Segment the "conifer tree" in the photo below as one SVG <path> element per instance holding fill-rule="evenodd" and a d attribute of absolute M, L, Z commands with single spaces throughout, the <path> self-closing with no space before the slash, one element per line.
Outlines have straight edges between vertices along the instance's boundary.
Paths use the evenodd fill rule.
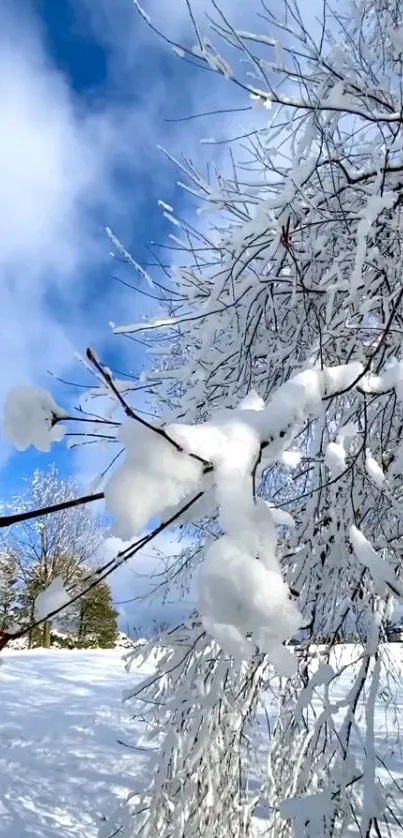
<path fill-rule="evenodd" d="M 79 646 L 92 646 L 102 648 L 113 648 L 117 637 L 118 627 L 118 612 L 113 606 L 111 591 L 109 587 L 105 582 L 101 582 L 82 596 L 78 603 L 77 626 L 77 641 Z"/>

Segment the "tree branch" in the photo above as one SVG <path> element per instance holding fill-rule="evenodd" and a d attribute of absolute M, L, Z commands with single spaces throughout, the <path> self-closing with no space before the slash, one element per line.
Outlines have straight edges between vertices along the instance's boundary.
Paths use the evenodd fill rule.
<path fill-rule="evenodd" d="M 95 356 L 91 348 L 87 348 L 86 354 L 88 359 L 94 366 L 117 399 L 128 417 L 138 422 L 160 436 L 173 446 L 178 452 L 187 454 L 181 446 L 162 428 L 157 427 L 137 414 L 129 404 L 125 400 L 116 385 L 111 375 L 102 365 Z M 205 466 L 210 466 L 207 461 L 195 454 L 191 453 L 187 455 L 196 460 Z"/>
<path fill-rule="evenodd" d="M 56 504 L 11 515 L 0 517 L 0 529 L 8 527 L 24 521 L 45 516 L 45 515 L 52 514 L 71 508 L 90 503 L 104 498 L 104 492 L 97 493 L 76 498 Z"/>

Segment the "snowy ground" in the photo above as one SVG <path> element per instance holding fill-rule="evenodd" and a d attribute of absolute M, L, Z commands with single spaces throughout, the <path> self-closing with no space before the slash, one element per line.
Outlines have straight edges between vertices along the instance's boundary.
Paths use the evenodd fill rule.
<path fill-rule="evenodd" d="M 95 838 L 103 815 L 110 815 L 118 800 L 129 791 L 143 786 L 150 764 L 147 755 L 124 746 L 119 742 L 136 743 L 141 732 L 131 718 L 132 708 L 121 703 L 122 690 L 141 677 L 139 672 L 125 673 L 120 651 L 38 651 L 5 652 L 0 669 L 0 838 Z M 403 689 L 399 677 L 392 680 L 397 689 L 392 702 L 388 694 L 379 697 L 377 702 L 376 725 L 377 750 L 384 760 L 387 770 L 386 785 L 392 781 L 396 812 L 403 817 L 403 800 L 400 786 L 403 773 Z M 394 643 L 389 647 L 391 670 L 403 671 L 403 645 Z M 340 650 L 344 663 L 356 658 L 355 648 L 350 646 Z M 262 718 L 261 737 L 262 756 L 266 748 L 267 738 L 266 720 Z M 347 693 L 351 685 L 348 669 L 342 685 L 343 694 Z M 395 826 L 389 834 L 402 835 L 401 828 Z"/>
<path fill-rule="evenodd" d="M 135 740 L 136 734 L 128 707 L 122 706 L 121 695 L 123 688 L 134 681 L 136 676 L 125 674 L 120 651 L 58 651 L 8 652 L 0 669 L 0 838 L 94 838 L 104 812 L 109 814 L 116 798 L 124 795 L 132 787 L 136 775 L 145 769 L 144 758 L 118 743 L 119 739 L 129 741 Z"/>

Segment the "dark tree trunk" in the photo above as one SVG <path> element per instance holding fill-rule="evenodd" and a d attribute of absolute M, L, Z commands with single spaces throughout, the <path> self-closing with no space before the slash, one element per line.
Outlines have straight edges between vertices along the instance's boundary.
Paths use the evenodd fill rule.
<path fill-rule="evenodd" d="M 47 621 L 43 624 L 42 645 L 45 648 L 50 648 L 51 642 L 51 621 Z"/>

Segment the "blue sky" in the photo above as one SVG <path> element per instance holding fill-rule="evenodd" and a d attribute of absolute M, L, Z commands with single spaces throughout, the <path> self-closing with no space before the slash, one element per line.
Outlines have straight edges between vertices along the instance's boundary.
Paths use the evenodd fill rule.
<path fill-rule="evenodd" d="M 71 405 L 79 391 L 56 382 L 58 377 L 82 384 L 93 384 L 75 358 L 90 344 L 110 367 L 139 375 L 149 361 L 143 350 L 123 338 L 113 338 L 108 322 L 126 323 L 151 313 L 152 304 L 141 294 L 142 280 L 112 259 L 105 227 L 109 225 L 138 262 L 150 260 L 149 241 L 166 242 L 172 229 L 158 206 L 159 199 L 173 206 L 179 215 L 194 215 L 195 205 L 177 186 L 178 170 L 157 150 L 160 144 L 176 157 L 185 154 L 202 170 L 207 159 L 225 167 L 228 156 L 227 146 L 200 145 L 202 137 L 231 138 L 262 124 L 263 114 L 230 112 L 251 102 L 230 83 L 211 72 L 198 70 L 182 60 L 146 26 L 129 0 L 2 0 L 0 6 L 0 283 L 0 406 L 9 387 L 16 384 L 37 384 L 50 389 L 60 405 Z M 45 456 L 33 451 L 15 453 L 0 434 L 1 501 L 18 492 L 33 469 L 56 461 L 61 474 L 72 474 L 84 489 L 100 469 L 99 456 L 92 445 L 71 455 L 62 443 Z M 177 42 L 192 46 L 195 41 L 185 0 L 141 0 L 156 26 Z M 136 568 L 125 568 L 110 577 L 114 597 L 119 602 L 141 593 L 147 586 L 146 574 L 156 563 L 147 554 L 136 559 Z M 221 0 L 220 6 L 234 24 L 250 31 L 263 28 L 253 13 L 262 9 L 258 0 Z M 211 0 L 191 0 L 201 30 L 207 34 L 206 11 L 212 12 Z M 127 604 L 122 625 L 143 622 L 137 603 Z M 220 108 L 226 110 L 220 117 L 167 122 Z M 137 286 L 138 292 L 128 290 L 112 279 L 114 272 Z M 167 553 L 175 552 L 178 544 L 163 538 L 157 546 Z M 119 548 L 115 539 L 105 546 L 107 557 Z M 161 616 L 161 604 L 156 603 L 147 616 Z"/>
<path fill-rule="evenodd" d="M 148 359 L 133 343 L 113 337 L 108 323 L 137 320 L 151 308 L 143 294 L 130 292 L 111 278 L 116 272 L 141 288 L 141 279 L 112 260 L 105 226 L 110 226 L 139 262 L 150 258 L 147 246 L 150 240 L 165 242 L 171 229 L 158 206 L 159 198 L 186 214 L 194 209 L 176 185 L 178 174 L 157 148 L 160 143 L 176 156 L 183 152 L 202 165 L 205 154 L 211 155 L 211 147 L 200 146 L 200 138 L 212 135 L 212 123 L 218 136 L 239 132 L 239 116 L 226 115 L 218 126 L 210 117 L 179 123 L 165 121 L 220 107 L 244 105 L 235 91 L 214 74 L 196 70 L 184 63 L 151 32 L 135 10 L 132 0 L 63 0 L 2 0 L 0 7 L 0 209 L 0 327 L 2 354 L 0 369 L 0 404 L 13 384 L 39 384 L 51 390 L 61 405 L 74 401 L 75 389 L 58 383 L 56 376 L 83 384 L 90 382 L 74 357 L 90 344 L 108 365 L 139 374 Z M 23 480 L 36 467 L 44 468 L 55 460 L 61 473 L 76 475 L 84 487 L 97 465 L 93 448 L 72 457 L 62 445 L 53 447 L 51 455 L 13 452 L 5 439 L 0 436 L 1 498 L 7 499 L 23 487 Z M 194 44 L 185 3 L 180 0 L 146 0 L 143 4 L 163 30 L 180 42 Z M 126 598 L 133 580 L 127 570 L 112 580 L 116 598 Z M 236 17 L 245 8 L 242 0 L 224 0 L 223 5 Z M 210 0 L 195 0 L 194 7 L 201 21 Z"/>
<path fill-rule="evenodd" d="M 39 384 L 51 390 L 59 404 L 71 405 L 79 391 L 56 382 L 58 377 L 82 384 L 92 383 L 75 359 L 89 344 L 110 367 L 139 375 L 149 359 L 135 343 L 113 337 L 108 324 L 137 321 L 154 305 L 141 294 L 143 280 L 112 259 L 105 227 L 110 226 L 138 262 L 150 260 L 149 241 L 166 242 L 172 229 L 158 206 L 159 199 L 173 206 L 179 215 L 193 215 L 195 206 L 177 186 L 178 172 L 157 148 L 160 144 L 176 157 L 185 154 L 201 169 L 211 156 L 219 167 L 226 166 L 228 147 L 199 144 L 202 137 L 231 138 L 262 124 L 265 114 L 229 112 L 251 104 L 230 82 L 182 61 L 141 19 L 130 0 L 0 0 L 0 16 L 0 337 L 2 351 L 0 369 L 0 406 L 9 387 L 16 384 Z M 15 454 L 0 433 L 0 501 L 18 492 L 33 469 L 55 461 L 61 473 L 74 475 L 84 490 L 99 468 L 99 455 L 91 445 L 72 456 L 63 445 L 54 446 L 50 456 L 31 451 Z M 195 41 L 185 0 L 141 0 L 156 26 L 177 42 L 192 46 Z M 220 7 L 239 28 L 261 31 L 264 24 L 254 16 L 261 8 L 259 0 L 221 0 Z M 124 601 L 133 589 L 138 593 L 145 585 L 126 568 L 111 578 L 115 599 Z M 192 7 L 202 32 L 207 33 L 206 11 L 212 12 L 211 0 L 192 0 Z M 226 110 L 219 118 L 210 116 L 178 122 L 167 121 L 220 108 Z M 134 293 L 112 279 L 115 272 L 139 289 Z M 313 0 L 306 13 L 311 19 L 322 4 Z M 144 573 L 151 566 L 148 555 L 139 559 Z M 265 34 L 274 34 L 266 24 Z"/>
<path fill-rule="evenodd" d="M 17 4 L 3 0 L 0 9 L 0 164 L 3 175 L 0 185 L 0 209 L 3 221 L 0 231 L 0 325 L 4 358 L 0 375 L 0 402 L 9 386 L 16 383 L 39 383 L 53 390 L 61 401 L 75 397 L 72 389 L 59 387 L 49 374 L 87 383 L 73 355 L 91 344 L 109 364 L 138 374 L 148 359 L 127 342 L 112 338 L 108 321 L 136 320 L 151 307 L 143 295 L 128 291 L 111 279 L 118 265 L 110 257 L 110 244 L 104 232 L 108 224 L 139 261 L 151 258 L 146 248 L 150 240 L 165 241 L 170 230 L 157 205 L 159 198 L 178 207 L 186 200 L 176 185 L 177 172 L 158 150 L 159 143 L 178 156 L 182 151 L 202 162 L 201 137 L 211 134 L 211 118 L 178 124 L 165 121 L 221 105 L 228 108 L 228 86 L 212 73 L 206 74 L 182 62 L 148 28 L 136 12 L 132 0 L 22 0 Z M 46 467 L 49 457 L 35 453 L 13 454 L 5 440 L 0 438 L 1 486 L 3 498 L 18 490 L 22 480 L 35 466 Z M 194 43 L 185 3 L 180 0 L 163 4 L 150 0 L 144 4 L 161 28 L 180 42 Z M 81 470 L 77 458 L 70 458 L 62 447 L 51 452 L 61 470 Z M 194 6 L 202 21 L 208 0 L 196 0 Z M 224 3 L 235 16 L 242 3 L 228 0 Z M 224 118 L 223 131 L 232 125 L 232 116 Z M 231 89 L 231 103 L 237 104 L 237 94 Z M 138 276 L 125 277 L 141 286 Z"/>
<path fill-rule="evenodd" d="M 139 263 L 150 260 L 149 241 L 167 242 L 171 228 L 158 205 L 159 199 L 173 206 L 179 215 L 193 215 L 195 206 L 177 186 L 178 170 L 157 150 L 160 144 L 178 158 L 183 152 L 201 168 L 212 157 L 219 167 L 227 165 L 227 146 L 200 145 L 202 137 L 231 138 L 262 124 L 263 114 L 227 112 L 251 104 L 243 93 L 214 73 L 198 70 L 177 57 L 169 47 L 154 35 L 136 12 L 132 0 L 2 0 L 0 7 L 0 281 L 0 336 L 2 351 L 0 369 L 0 406 L 9 387 L 15 384 L 39 384 L 51 390 L 59 404 L 71 405 L 79 391 L 57 382 L 58 377 L 86 385 L 93 383 L 75 359 L 89 344 L 110 367 L 139 375 L 149 361 L 143 350 L 128 340 L 113 338 L 109 324 L 136 321 L 151 312 L 152 303 L 141 294 L 143 280 L 112 259 L 105 227 L 109 225 Z M 94 446 L 71 455 L 62 443 L 45 456 L 33 451 L 15 453 L 0 434 L 1 501 L 18 492 L 33 469 L 55 461 L 61 473 L 75 476 L 84 490 L 100 467 Z M 193 47 L 194 39 L 185 0 L 142 0 L 142 5 L 159 28 L 176 41 Z M 262 22 L 254 23 L 260 0 L 221 0 L 220 6 L 234 24 L 248 30 L 261 30 Z M 115 600 L 122 601 L 142 591 L 147 584 L 127 568 L 110 577 Z M 191 0 L 202 31 L 207 32 L 206 11 L 212 11 L 211 0 Z M 180 122 L 166 121 L 220 108 L 226 109 L 224 115 Z M 138 292 L 130 291 L 112 279 L 114 272 L 137 286 Z M 144 573 L 156 563 L 141 555 L 136 567 Z M 126 607 L 129 622 L 135 622 L 139 606 Z M 165 540 L 158 548 L 171 552 L 178 548 Z M 162 608 L 157 604 L 153 613 L 159 616 Z M 135 407 L 145 407 L 141 396 Z M 115 540 L 107 548 L 116 552 Z"/>
<path fill-rule="evenodd" d="M 89 344 L 110 367 L 139 375 L 149 361 L 141 348 L 129 340 L 113 338 L 109 323 L 128 323 L 151 313 L 153 304 L 142 294 L 143 280 L 110 257 L 111 246 L 104 229 L 109 226 L 139 263 L 150 260 L 149 241 L 166 242 L 172 229 L 158 206 L 159 199 L 173 206 L 178 214 L 194 218 L 195 205 L 177 185 L 178 171 L 157 149 L 160 144 L 177 158 L 183 153 L 202 170 L 211 156 L 220 169 L 228 162 L 228 146 L 200 145 L 202 137 L 231 138 L 262 124 L 265 114 L 230 112 L 251 104 L 231 83 L 182 61 L 141 19 L 130 0 L 0 0 L 0 290 L 0 406 L 9 387 L 15 384 L 38 384 L 50 389 L 60 405 L 71 405 L 80 391 L 57 382 L 57 377 L 85 385 L 93 383 L 77 362 L 76 352 L 83 354 Z M 0 502 L 18 492 L 33 469 L 55 461 L 61 473 L 74 475 L 83 489 L 100 469 L 101 457 L 92 445 L 70 454 L 62 443 L 47 456 L 34 451 L 15 454 L 0 433 Z M 137 556 L 135 566 L 122 568 L 109 579 L 115 600 L 122 603 L 122 629 L 168 615 L 170 620 L 184 613 L 174 602 L 163 611 L 159 601 L 146 610 L 130 598 L 141 595 L 148 587 L 147 574 L 159 564 L 149 553 Z M 141 0 L 156 26 L 177 42 L 192 46 L 195 41 L 185 0 Z M 253 14 L 261 9 L 259 0 L 220 0 L 220 7 L 241 29 L 262 31 L 263 23 Z M 212 12 L 211 0 L 192 0 L 192 7 L 202 32 L 207 33 L 206 11 Z M 178 551 L 177 542 L 165 536 L 156 547 L 169 555 Z M 220 108 L 226 111 L 219 117 L 169 121 Z M 105 555 L 108 559 L 119 550 L 118 539 L 105 541 Z M 115 272 L 139 289 L 133 293 L 112 279 Z M 322 4 L 314 0 L 305 11 L 311 21 Z M 135 407 L 145 407 L 141 396 Z M 166 262 L 170 254 L 159 251 Z M 274 34 L 266 24 L 265 34 Z"/>

